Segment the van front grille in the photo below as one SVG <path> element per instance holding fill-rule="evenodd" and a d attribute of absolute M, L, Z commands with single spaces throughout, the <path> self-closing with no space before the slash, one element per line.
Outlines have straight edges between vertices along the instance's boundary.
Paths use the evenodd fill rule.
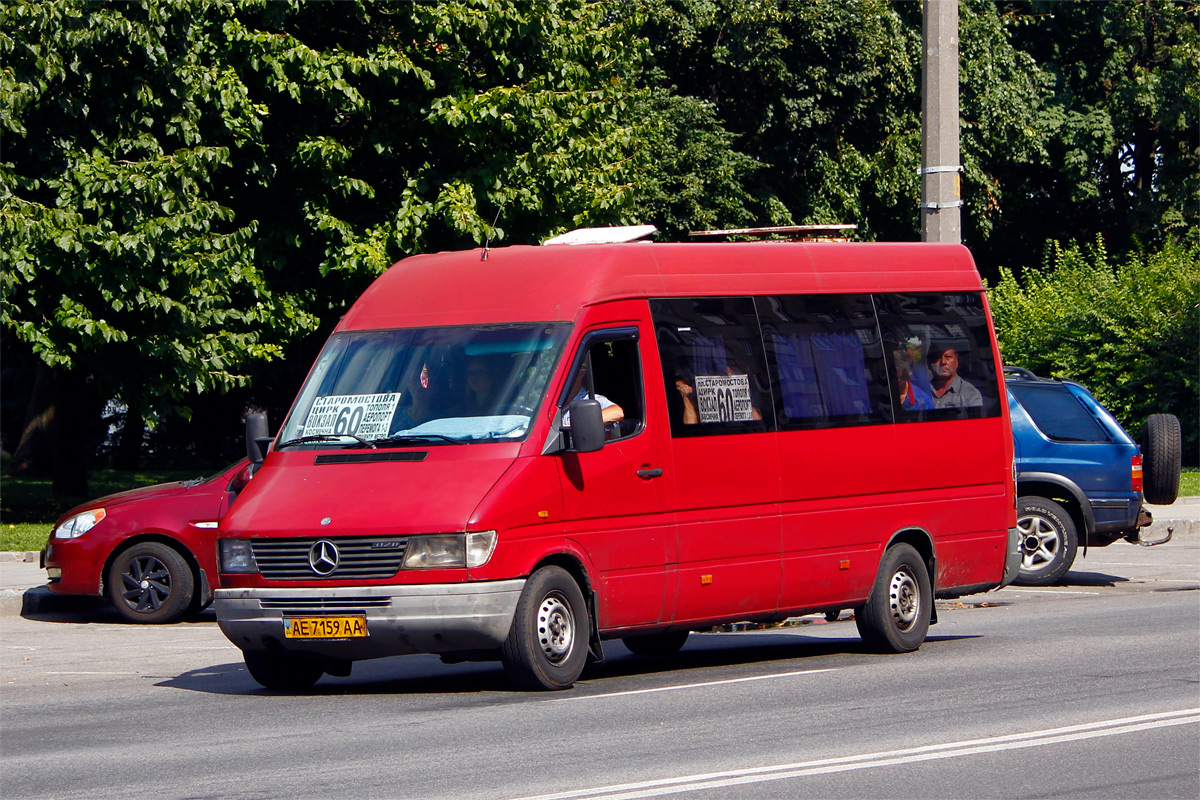
<path fill-rule="evenodd" d="M 407 545 L 407 537 L 331 537 L 326 538 L 268 539 L 251 539 L 251 545 L 254 558 L 263 577 L 273 580 L 316 580 L 379 579 L 393 577 L 400 568 Z"/>

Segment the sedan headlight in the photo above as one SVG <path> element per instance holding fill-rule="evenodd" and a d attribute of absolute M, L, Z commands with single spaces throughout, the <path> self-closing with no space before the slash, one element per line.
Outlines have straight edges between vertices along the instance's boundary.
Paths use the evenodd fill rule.
<path fill-rule="evenodd" d="M 476 533 L 414 536 L 409 539 L 405 554 L 403 567 L 413 569 L 446 568 L 475 568 L 487 563 L 496 547 L 496 531 L 485 531 Z"/>
<path fill-rule="evenodd" d="M 259 570 L 252 553 L 250 541 L 245 539 L 220 539 L 218 545 L 219 551 L 220 571 L 224 573 L 257 573 Z"/>
<path fill-rule="evenodd" d="M 102 508 L 97 508 L 72 516 L 56 527 L 54 531 L 54 539 L 72 539 L 80 536 L 88 531 L 106 517 L 106 511 Z"/>

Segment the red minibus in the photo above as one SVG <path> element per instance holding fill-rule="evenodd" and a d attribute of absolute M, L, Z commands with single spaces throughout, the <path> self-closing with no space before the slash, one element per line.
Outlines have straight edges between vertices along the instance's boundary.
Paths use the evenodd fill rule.
<path fill-rule="evenodd" d="M 934 599 L 995 589 L 1017 576 L 1021 555 L 1015 524 L 1012 439 L 998 353 L 981 282 L 968 250 L 958 245 L 806 242 L 632 243 L 520 246 L 413 256 L 384 272 L 343 317 L 318 358 L 254 479 L 220 524 L 217 620 L 260 684 L 275 689 L 307 689 L 324 674 L 346 676 L 355 660 L 434 652 L 447 661 L 499 659 L 515 685 L 533 689 L 569 688 L 589 660 L 603 660 L 602 642 L 619 637 L 634 654 L 667 655 L 681 648 L 690 632 L 736 621 L 776 622 L 800 614 L 853 608 L 860 636 L 875 651 L 917 650 L 935 618 Z"/>

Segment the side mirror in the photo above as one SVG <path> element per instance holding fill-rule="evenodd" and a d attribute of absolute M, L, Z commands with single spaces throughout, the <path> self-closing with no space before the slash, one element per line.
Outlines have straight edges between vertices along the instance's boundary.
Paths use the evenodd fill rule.
<path fill-rule="evenodd" d="M 580 399 L 570 403 L 571 439 L 574 451 L 582 453 L 598 451 L 604 446 L 605 440 L 604 423 L 600 403 L 593 399 Z"/>
<path fill-rule="evenodd" d="M 251 464 L 256 467 L 263 462 L 268 447 L 272 439 L 269 434 L 267 415 L 263 413 L 253 413 L 246 416 L 246 452 Z"/>

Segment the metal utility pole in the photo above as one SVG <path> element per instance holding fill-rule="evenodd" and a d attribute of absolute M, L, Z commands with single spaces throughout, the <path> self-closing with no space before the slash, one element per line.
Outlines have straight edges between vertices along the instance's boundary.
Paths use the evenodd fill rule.
<path fill-rule="evenodd" d="M 961 243 L 960 209 L 961 205 L 961 168 L 959 164 L 958 43 L 958 0 L 923 0 L 922 119 L 922 166 L 921 241 Z"/>

